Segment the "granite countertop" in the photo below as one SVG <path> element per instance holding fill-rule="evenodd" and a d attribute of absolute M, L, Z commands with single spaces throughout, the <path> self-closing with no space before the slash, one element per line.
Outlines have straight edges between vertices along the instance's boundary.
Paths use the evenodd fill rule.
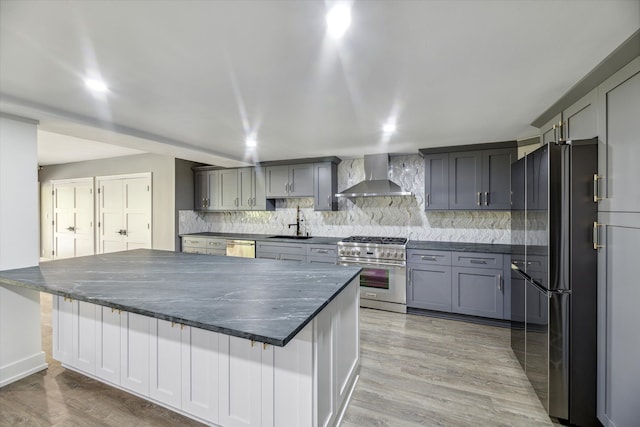
<path fill-rule="evenodd" d="M 505 244 L 488 244 L 478 243 L 456 242 L 430 241 L 420 241 L 410 240 L 407 244 L 407 249 L 435 250 L 461 252 L 475 252 L 490 253 L 511 254 L 511 245 Z"/>
<path fill-rule="evenodd" d="M 180 237 L 190 236 L 197 237 L 214 237 L 230 239 L 246 240 L 263 241 L 290 242 L 310 244 L 337 244 L 342 238 L 335 237 L 315 236 L 308 239 L 300 239 L 278 238 L 274 237 L 274 235 L 233 233 L 209 232 L 202 232 L 200 233 L 188 233 L 180 234 Z"/>
<path fill-rule="evenodd" d="M 39 266 L 0 272 L 0 283 L 28 288 L 213 331 L 283 347 L 360 273 L 360 267 L 340 267 L 333 265 L 287 263 L 278 261 L 180 253 L 145 249 L 60 260 L 43 263 Z"/>

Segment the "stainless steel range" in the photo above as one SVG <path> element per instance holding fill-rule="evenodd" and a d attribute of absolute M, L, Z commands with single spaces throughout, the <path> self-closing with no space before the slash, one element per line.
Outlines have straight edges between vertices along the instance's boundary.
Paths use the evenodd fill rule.
<path fill-rule="evenodd" d="M 360 306 L 374 308 L 397 312 L 406 313 L 406 250 L 407 238 L 401 238 L 359 236 L 353 236 L 338 242 L 338 264 L 363 267 L 360 277 L 361 297 Z"/>

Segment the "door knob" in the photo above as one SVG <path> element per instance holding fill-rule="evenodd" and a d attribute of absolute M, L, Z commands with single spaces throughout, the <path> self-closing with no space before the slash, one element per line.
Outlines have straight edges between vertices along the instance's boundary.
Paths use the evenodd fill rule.
<path fill-rule="evenodd" d="M 68 229 L 66 230 L 71 231 L 75 231 L 75 227 L 74 226 L 70 226 L 66 228 Z"/>

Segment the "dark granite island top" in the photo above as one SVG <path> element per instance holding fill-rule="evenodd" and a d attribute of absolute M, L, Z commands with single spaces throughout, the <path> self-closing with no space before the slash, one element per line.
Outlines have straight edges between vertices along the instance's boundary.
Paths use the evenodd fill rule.
<path fill-rule="evenodd" d="M 358 275 L 361 269 L 357 267 L 340 267 L 256 259 L 190 254 L 155 250 L 140 249 L 136 250 L 46 262 L 39 266 L 0 272 L 0 283 L 28 288 L 217 332 L 279 346 L 285 345 Z"/>

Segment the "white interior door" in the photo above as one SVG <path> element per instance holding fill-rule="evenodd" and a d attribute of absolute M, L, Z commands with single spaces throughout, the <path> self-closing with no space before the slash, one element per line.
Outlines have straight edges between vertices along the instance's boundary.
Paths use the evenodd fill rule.
<path fill-rule="evenodd" d="M 141 248 L 151 248 L 151 174 L 138 174 L 133 175 L 98 178 L 99 196 L 99 253 L 104 253 Z"/>
<path fill-rule="evenodd" d="M 52 185 L 53 209 L 53 238 L 54 242 L 53 255 L 54 259 L 60 259 L 94 254 L 94 227 L 93 177 L 74 181 L 53 181 Z"/>
<path fill-rule="evenodd" d="M 93 178 L 88 181 L 80 183 L 78 183 L 75 188 L 75 257 L 80 256 L 93 255 L 94 253 L 94 189 Z"/>
<path fill-rule="evenodd" d="M 123 212 L 124 208 L 123 201 L 123 185 L 121 179 L 98 179 L 99 197 L 99 253 L 107 253 L 125 250 L 123 231 L 124 233 Z"/>
<path fill-rule="evenodd" d="M 140 248 L 151 248 L 151 187 L 150 176 L 138 178 L 123 179 L 124 195 L 123 219 L 125 226 L 126 233 L 124 237 L 125 250 Z"/>

